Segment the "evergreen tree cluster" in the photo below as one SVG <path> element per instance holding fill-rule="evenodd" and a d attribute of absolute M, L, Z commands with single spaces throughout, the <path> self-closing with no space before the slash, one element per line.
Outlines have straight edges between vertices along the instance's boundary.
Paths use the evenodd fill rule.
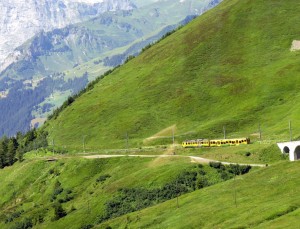
<path fill-rule="evenodd" d="M 0 168 L 4 168 L 4 167 L 13 165 L 16 161 L 21 161 L 23 160 L 23 156 L 26 152 L 40 148 L 49 146 L 48 145 L 47 141 L 47 137 L 48 133 L 43 131 L 38 131 L 35 129 L 31 129 L 33 130 L 30 130 L 24 134 L 20 132 L 17 133 L 16 136 L 12 137 L 9 138 L 5 136 L 0 139 Z"/>
<path fill-rule="evenodd" d="M 29 128 L 31 120 L 34 118 L 31 113 L 39 107 L 42 102 L 54 92 L 57 92 L 71 90 L 74 95 L 87 85 L 88 81 L 88 73 L 86 72 L 81 76 L 66 80 L 64 78 L 64 73 L 57 73 L 46 77 L 41 81 L 39 82 L 38 87 L 32 87 L 31 83 L 24 84 L 24 81 L 18 80 L 12 80 L 6 77 L 0 81 L 0 91 L 9 91 L 8 95 L 4 98 L 0 98 L 0 136 L 5 134 L 9 135 L 13 135 L 19 131 L 27 131 Z M 50 111 L 53 105 L 47 104 L 41 108 L 43 112 Z"/>

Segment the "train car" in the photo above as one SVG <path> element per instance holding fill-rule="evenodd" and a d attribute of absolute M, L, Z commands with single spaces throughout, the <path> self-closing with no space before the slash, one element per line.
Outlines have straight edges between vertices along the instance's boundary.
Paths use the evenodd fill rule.
<path fill-rule="evenodd" d="M 242 144 L 250 144 L 250 139 L 248 138 L 236 138 L 232 139 L 216 139 L 210 140 L 206 139 L 188 140 L 182 142 L 182 147 L 187 148 L 206 147 L 215 147 L 230 146 L 234 146 Z"/>
<path fill-rule="evenodd" d="M 194 140 L 187 140 L 182 142 L 182 146 L 185 148 L 190 148 L 201 147 L 205 146 L 208 147 L 209 145 L 209 140 L 207 139 L 198 139 Z"/>

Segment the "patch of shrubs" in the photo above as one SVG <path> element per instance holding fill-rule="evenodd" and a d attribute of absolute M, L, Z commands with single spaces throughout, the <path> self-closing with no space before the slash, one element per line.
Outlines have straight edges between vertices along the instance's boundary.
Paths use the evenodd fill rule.
<path fill-rule="evenodd" d="M 112 199 L 106 202 L 105 207 L 105 213 L 98 218 L 98 223 L 135 211 L 172 199 L 186 193 L 212 185 L 214 182 L 211 183 L 203 165 L 198 165 L 198 167 L 194 167 L 191 171 L 184 171 L 177 176 L 174 180 L 166 184 L 162 187 L 153 189 L 137 188 L 123 188 L 118 190 L 118 194 Z M 218 162 L 211 162 L 209 166 L 215 169 L 219 175 L 220 179 L 224 181 L 232 178 L 236 175 L 240 175 L 250 172 L 251 166 L 230 165 L 226 166 Z"/>
<path fill-rule="evenodd" d="M 5 223 L 13 222 L 16 218 L 19 218 L 24 211 L 25 210 L 20 210 L 22 211 L 17 211 L 12 213 L 11 215 L 7 216 L 6 220 L 5 218 Z"/>
<path fill-rule="evenodd" d="M 112 177 L 108 174 L 104 174 L 106 175 L 102 175 L 97 178 L 96 181 L 98 184 L 100 182 L 101 183 L 105 181 L 109 178 Z"/>
<path fill-rule="evenodd" d="M 52 168 L 49 170 L 49 174 L 52 175 L 59 176 L 60 174 L 60 172 L 56 169 Z"/>
<path fill-rule="evenodd" d="M 17 222 L 10 228 L 13 229 L 28 229 L 33 227 L 33 224 L 32 219 L 28 218 L 25 218 L 25 219 L 19 222 Z"/>
<path fill-rule="evenodd" d="M 70 201 L 74 199 L 74 196 L 70 194 L 73 192 L 69 189 L 64 190 L 59 181 L 56 181 L 53 192 L 51 196 L 51 202 L 55 201 L 57 198 L 57 202 L 61 204 L 61 203 L 65 203 Z M 59 199 L 58 197 L 59 195 Z"/>
<path fill-rule="evenodd" d="M 65 203 L 70 201 L 74 199 L 74 197 L 70 195 L 67 195 L 62 198 L 59 198 L 58 201 L 60 203 Z"/>
<path fill-rule="evenodd" d="M 54 211 L 54 217 L 51 219 L 54 221 L 59 219 L 67 215 L 66 211 L 63 208 L 61 204 L 62 203 L 56 203 L 53 205 Z"/>
<path fill-rule="evenodd" d="M 242 175 L 248 173 L 250 171 L 251 167 L 250 165 L 246 165 L 232 164 L 226 166 L 224 165 L 220 162 L 210 162 L 209 165 L 211 167 L 217 169 L 219 173 L 222 173 L 223 171 L 229 173 L 233 175 Z"/>
<path fill-rule="evenodd" d="M 31 228 L 35 225 L 40 224 L 38 223 L 43 223 L 44 221 L 45 212 L 41 211 L 39 212 L 35 212 L 34 216 L 24 218 L 19 221 L 15 219 L 19 219 L 24 212 L 24 210 L 22 210 L 14 212 L 6 218 L 4 222 L 7 224 L 7 223 L 11 223 L 15 221 L 18 221 L 16 222 L 8 228 L 19 229 L 24 229 Z"/>
<path fill-rule="evenodd" d="M 224 165 L 220 162 L 211 162 L 210 161 L 209 166 L 216 169 L 220 175 L 221 179 L 225 181 L 233 178 L 234 176 L 238 175 L 242 175 L 247 173 L 250 171 L 251 167 L 250 165 L 240 165 L 236 164 Z"/>
<path fill-rule="evenodd" d="M 87 225 L 83 225 L 79 228 L 82 229 L 89 229 L 93 228 L 93 225 L 89 224 L 85 224 Z"/>
<path fill-rule="evenodd" d="M 57 180 L 54 186 L 54 188 L 53 195 L 56 196 L 63 192 L 63 189 L 60 182 L 58 181 Z"/>

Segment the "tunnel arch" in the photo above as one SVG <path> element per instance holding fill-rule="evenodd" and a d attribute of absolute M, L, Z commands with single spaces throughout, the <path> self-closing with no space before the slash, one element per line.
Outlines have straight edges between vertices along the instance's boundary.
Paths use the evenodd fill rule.
<path fill-rule="evenodd" d="M 296 160 L 300 160 L 300 145 L 299 145 L 295 148 L 294 155 L 294 159 Z"/>
<path fill-rule="evenodd" d="M 288 146 L 285 146 L 283 149 L 283 153 L 288 153 L 286 154 L 290 153 L 290 150 Z"/>

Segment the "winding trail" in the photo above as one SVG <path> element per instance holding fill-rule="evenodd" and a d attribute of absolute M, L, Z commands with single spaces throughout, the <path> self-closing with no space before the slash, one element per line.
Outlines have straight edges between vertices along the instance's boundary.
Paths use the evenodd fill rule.
<path fill-rule="evenodd" d="M 229 165 L 230 164 L 249 165 L 253 167 L 266 167 L 266 165 L 264 164 L 248 164 L 240 163 L 226 162 L 208 159 L 196 156 L 191 156 L 173 155 L 165 155 L 167 154 L 161 155 L 125 155 L 121 154 L 119 155 L 95 155 L 81 156 L 84 158 L 90 159 L 105 158 L 124 157 L 134 157 L 153 158 L 165 158 L 169 157 L 186 158 L 190 158 L 192 163 L 202 163 L 207 164 L 210 162 L 220 162 L 220 163 Z"/>

